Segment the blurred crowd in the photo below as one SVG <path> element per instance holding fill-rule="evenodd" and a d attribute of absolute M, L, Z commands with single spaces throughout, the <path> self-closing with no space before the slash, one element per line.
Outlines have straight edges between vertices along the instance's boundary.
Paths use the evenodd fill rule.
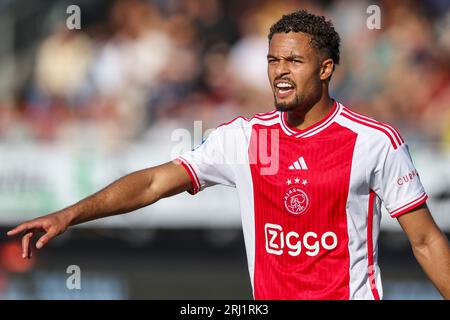
<path fill-rule="evenodd" d="M 371 30 L 366 26 L 368 2 L 357 0 L 328 1 L 206 0 L 124 0 L 111 2 L 105 18 L 87 26 L 83 26 L 83 6 L 81 30 L 67 30 L 65 18 L 54 24 L 52 30 L 37 48 L 29 81 L 15 92 L 12 99 L 0 99 L 0 139 L 47 141 L 73 140 L 80 137 L 118 143 L 144 138 L 154 128 L 175 123 L 190 128 L 193 120 L 203 120 L 205 128 L 211 128 L 238 115 L 248 116 L 273 109 L 273 100 L 266 74 L 267 34 L 270 26 L 285 13 L 302 8 L 331 18 L 342 38 L 341 61 L 332 80 L 332 96 L 356 110 L 395 125 L 404 133 L 437 142 L 438 149 L 450 150 L 450 2 L 443 0 L 411 1 L 378 1 L 381 11 L 381 30 Z"/>

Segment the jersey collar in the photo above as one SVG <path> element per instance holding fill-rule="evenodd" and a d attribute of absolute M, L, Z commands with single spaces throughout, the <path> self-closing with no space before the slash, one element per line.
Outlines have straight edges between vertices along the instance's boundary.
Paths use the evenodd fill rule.
<path fill-rule="evenodd" d="M 280 112 L 280 120 L 281 126 L 283 130 L 287 135 L 296 137 L 301 138 L 309 137 L 316 134 L 320 132 L 333 123 L 333 121 L 339 113 L 341 108 L 339 103 L 334 100 L 334 105 L 332 109 L 323 119 L 316 123 L 302 130 L 296 128 L 289 125 L 286 118 L 287 114 L 286 112 Z"/>

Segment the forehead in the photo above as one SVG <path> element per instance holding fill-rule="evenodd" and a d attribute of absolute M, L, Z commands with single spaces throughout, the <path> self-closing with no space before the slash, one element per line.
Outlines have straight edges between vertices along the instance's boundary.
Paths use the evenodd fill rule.
<path fill-rule="evenodd" d="M 285 56 L 293 54 L 305 56 L 309 55 L 314 54 L 313 49 L 311 48 L 309 35 L 301 32 L 290 32 L 288 33 L 278 33 L 274 34 L 269 44 L 269 54 L 276 56 Z"/>

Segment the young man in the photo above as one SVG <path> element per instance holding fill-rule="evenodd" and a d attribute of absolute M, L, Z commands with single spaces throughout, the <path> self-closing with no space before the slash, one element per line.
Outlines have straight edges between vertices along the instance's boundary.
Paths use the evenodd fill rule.
<path fill-rule="evenodd" d="M 247 257 L 254 297 L 258 299 L 381 299 L 382 291 L 377 255 L 381 202 L 392 217 L 397 218 L 410 241 L 416 258 L 436 287 L 445 298 L 450 298 L 450 251 L 447 239 L 435 224 L 426 205 L 427 196 L 412 162 L 405 142 L 394 128 L 358 114 L 330 98 L 328 90 L 331 77 L 339 58 L 339 37 L 329 21 L 304 11 L 298 11 L 283 17 L 271 27 L 269 37 L 268 74 L 274 95 L 276 110 L 247 119 L 241 117 L 217 128 L 202 145 L 174 161 L 127 175 L 99 192 L 63 210 L 24 223 L 7 233 L 11 236 L 22 233 L 23 258 L 30 257 L 30 239 L 39 229 L 46 232 L 37 242 L 36 247 L 41 248 L 50 240 L 63 232 L 70 226 L 91 220 L 132 211 L 183 191 L 194 194 L 208 186 L 222 184 L 236 187 L 239 195 Z"/>

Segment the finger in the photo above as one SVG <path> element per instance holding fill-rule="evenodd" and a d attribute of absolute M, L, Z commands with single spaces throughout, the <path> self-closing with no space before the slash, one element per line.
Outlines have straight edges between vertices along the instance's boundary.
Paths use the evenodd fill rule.
<path fill-rule="evenodd" d="M 20 233 L 28 229 L 28 224 L 26 223 L 24 223 L 7 232 L 7 234 L 8 236 L 12 236 Z"/>
<path fill-rule="evenodd" d="M 37 228 L 42 226 L 41 222 L 33 221 L 31 222 L 27 222 L 23 223 L 15 228 L 7 232 L 7 235 L 10 236 L 16 235 L 20 233 L 29 229 Z"/>
<path fill-rule="evenodd" d="M 49 241 L 53 238 L 54 238 L 56 234 L 53 232 L 51 232 L 49 231 L 41 237 L 39 239 L 36 244 L 36 248 L 40 249 L 45 245 L 46 245 L 48 241 Z"/>
<path fill-rule="evenodd" d="M 31 239 L 33 235 L 33 232 L 27 232 L 22 238 L 22 258 L 29 258 L 30 256 L 30 248 L 29 244 Z"/>

